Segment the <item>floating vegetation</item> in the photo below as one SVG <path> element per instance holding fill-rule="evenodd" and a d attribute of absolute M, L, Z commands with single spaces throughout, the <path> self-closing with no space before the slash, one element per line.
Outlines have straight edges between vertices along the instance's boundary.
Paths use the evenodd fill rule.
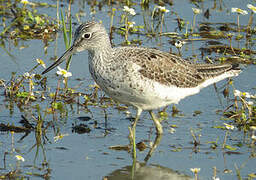
<path fill-rule="evenodd" d="M 80 134 L 89 133 L 90 133 L 91 129 L 87 126 L 89 125 L 84 124 L 80 124 L 78 125 L 74 125 L 72 128 L 72 132 Z"/>
<path fill-rule="evenodd" d="M 234 93 L 234 103 L 227 108 L 224 113 L 224 115 L 230 119 L 234 119 L 234 123 L 240 130 L 247 131 L 249 130 L 256 125 L 256 94 L 254 95 L 253 95 L 248 92 L 242 92 L 238 90 L 235 90 Z"/>
<path fill-rule="evenodd" d="M 58 28 L 56 21 L 47 15 L 38 13 L 37 7 L 56 7 L 46 4 L 48 3 L 30 3 L 27 1 L 21 1 L 20 3 L 16 1 L 15 3 L 9 3 L 9 1 L 5 1 L 1 5 L 1 10 L 0 14 L 1 14 L 4 21 L 2 25 L 4 29 L 0 32 L 0 36 L 3 38 L 7 37 L 14 40 L 21 39 L 25 40 L 30 39 L 40 39 L 48 41 L 53 39 L 53 35 L 57 32 Z"/>

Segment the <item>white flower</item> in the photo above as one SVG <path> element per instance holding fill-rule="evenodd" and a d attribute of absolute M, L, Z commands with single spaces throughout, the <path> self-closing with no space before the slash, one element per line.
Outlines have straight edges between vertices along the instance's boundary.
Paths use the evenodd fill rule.
<path fill-rule="evenodd" d="M 136 22 L 128 22 L 128 28 L 133 28 L 133 27 L 135 23 Z"/>
<path fill-rule="evenodd" d="M 57 69 L 58 69 L 57 74 L 60 75 L 61 75 L 66 78 L 72 76 L 72 73 L 67 71 L 66 70 L 61 68 L 58 66 Z"/>
<path fill-rule="evenodd" d="M 175 42 L 175 46 L 176 48 L 180 48 L 186 43 L 183 41 L 179 41 L 179 40 Z"/>
<path fill-rule="evenodd" d="M 127 7 L 129 6 L 124 6 L 123 11 L 127 12 L 132 15 L 134 15 L 132 16 L 136 15 L 136 13 L 134 9 L 132 8 Z"/>
<path fill-rule="evenodd" d="M 27 0 L 21 0 L 20 3 L 24 4 L 28 4 L 30 2 Z"/>
<path fill-rule="evenodd" d="M 242 95 L 247 98 L 251 98 L 251 94 L 247 92 L 243 92 Z"/>
<path fill-rule="evenodd" d="M 197 8 L 192 8 L 192 9 L 194 13 L 194 14 L 198 14 L 202 13 L 202 10 L 201 10 Z"/>
<path fill-rule="evenodd" d="M 249 13 L 245 10 L 243 10 L 239 8 L 233 8 L 232 7 L 231 12 L 239 13 L 237 14 L 245 15 Z"/>
<path fill-rule="evenodd" d="M 200 168 L 190 168 L 190 172 L 191 171 L 196 174 L 200 171 Z"/>
<path fill-rule="evenodd" d="M 149 147 L 153 147 L 154 144 L 151 140 L 149 143 Z"/>
<path fill-rule="evenodd" d="M 27 0 L 22 0 L 19 2 L 25 5 L 27 4 L 31 5 L 35 5 L 35 3 L 30 2 Z"/>
<path fill-rule="evenodd" d="M 43 67 L 46 68 L 46 66 L 43 60 L 42 59 L 38 59 L 38 57 L 36 60 L 38 64 L 39 64 Z"/>
<path fill-rule="evenodd" d="M 256 130 L 256 126 L 251 126 L 250 129 L 252 130 L 252 134 L 251 139 L 256 140 L 256 134 L 255 136 L 256 132 L 255 134 Z"/>
<path fill-rule="evenodd" d="M 70 134 L 60 134 L 56 136 L 54 136 L 54 142 L 55 142 L 62 139 L 64 136 L 68 136 Z"/>
<path fill-rule="evenodd" d="M 169 133 L 174 134 L 176 130 L 174 128 L 170 128 L 169 131 Z"/>
<path fill-rule="evenodd" d="M 29 72 L 25 72 L 23 75 L 27 78 L 31 77 L 30 76 Z"/>
<path fill-rule="evenodd" d="M 232 125 L 226 123 L 222 123 L 225 125 L 226 129 L 234 130 L 232 129 L 236 128 Z"/>
<path fill-rule="evenodd" d="M 130 118 L 131 116 L 131 112 L 128 110 L 127 110 L 124 112 L 126 116 Z"/>
<path fill-rule="evenodd" d="M 256 13 L 256 7 L 251 4 L 247 4 L 247 7 L 253 11 L 253 13 Z"/>
<path fill-rule="evenodd" d="M 238 96 L 242 96 L 248 98 L 253 98 L 255 97 L 248 92 L 242 92 L 238 90 L 234 90 L 234 96 L 237 97 Z"/>
<path fill-rule="evenodd" d="M 170 12 L 169 11 L 169 10 L 165 8 L 167 7 L 162 6 L 157 6 L 157 9 L 158 7 L 160 11 L 166 13 Z"/>
<path fill-rule="evenodd" d="M 246 103 L 250 106 L 251 106 L 255 103 L 253 101 L 249 101 Z"/>
<path fill-rule="evenodd" d="M 256 140 L 256 135 L 254 134 L 252 134 L 251 139 Z"/>
<path fill-rule="evenodd" d="M 234 90 L 234 95 L 235 97 L 239 97 L 241 95 L 241 91 L 238 90 Z"/>
<path fill-rule="evenodd" d="M 251 130 L 256 131 L 256 126 L 251 126 L 250 128 Z"/>
<path fill-rule="evenodd" d="M 218 177 L 212 177 L 212 180 L 220 180 L 220 178 Z"/>
<path fill-rule="evenodd" d="M 19 161 L 23 161 L 24 163 L 25 159 L 20 155 L 16 155 L 15 158 Z"/>

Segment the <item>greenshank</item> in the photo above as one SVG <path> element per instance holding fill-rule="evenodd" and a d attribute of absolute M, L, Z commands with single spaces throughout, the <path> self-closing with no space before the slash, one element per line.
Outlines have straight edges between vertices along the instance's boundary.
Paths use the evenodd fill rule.
<path fill-rule="evenodd" d="M 156 49 L 140 47 L 112 47 L 108 34 L 103 25 L 97 22 L 92 21 L 82 24 L 77 28 L 74 37 L 74 41 L 71 47 L 54 63 L 41 74 L 45 74 L 57 66 L 74 53 L 88 50 L 88 58 L 89 70 L 94 80 L 106 94 L 116 101 L 124 104 L 134 106 L 137 110 L 136 117 L 132 127 L 134 134 L 137 122 L 143 110 L 149 111 L 155 125 L 157 134 L 163 134 L 162 125 L 155 116 L 152 110 L 161 108 L 174 103 L 176 104 L 182 99 L 188 96 L 198 93 L 202 88 L 227 78 L 237 76 L 241 71 L 238 65 L 226 64 L 200 64 L 187 61 L 178 56 L 165 52 Z"/>

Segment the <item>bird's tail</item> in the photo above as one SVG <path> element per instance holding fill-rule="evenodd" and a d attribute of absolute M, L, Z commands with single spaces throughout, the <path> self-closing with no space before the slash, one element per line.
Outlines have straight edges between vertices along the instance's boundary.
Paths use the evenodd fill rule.
<path fill-rule="evenodd" d="M 202 88 L 217 82 L 230 77 L 237 76 L 240 74 L 241 70 L 239 66 L 239 64 L 222 64 L 220 65 L 199 65 L 197 68 L 198 73 L 199 71 L 200 76 L 204 78 L 205 80 L 206 81 L 202 82 L 201 87 Z"/>

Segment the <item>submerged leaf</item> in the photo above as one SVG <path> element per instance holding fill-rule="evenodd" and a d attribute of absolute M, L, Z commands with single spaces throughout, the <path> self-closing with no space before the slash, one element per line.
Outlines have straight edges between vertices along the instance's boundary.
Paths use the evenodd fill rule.
<path fill-rule="evenodd" d="M 130 146 L 128 145 L 117 145 L 113 146 L 111 146 L 108 148 L 112 150 L 123 151 L 130 151 Z"/>
<path fill-rule="evenodd" d="M 225 148 L 232 151 L 236 150 L 238 148 L 233 147 L 229 145 L 225 145 Z"/>

